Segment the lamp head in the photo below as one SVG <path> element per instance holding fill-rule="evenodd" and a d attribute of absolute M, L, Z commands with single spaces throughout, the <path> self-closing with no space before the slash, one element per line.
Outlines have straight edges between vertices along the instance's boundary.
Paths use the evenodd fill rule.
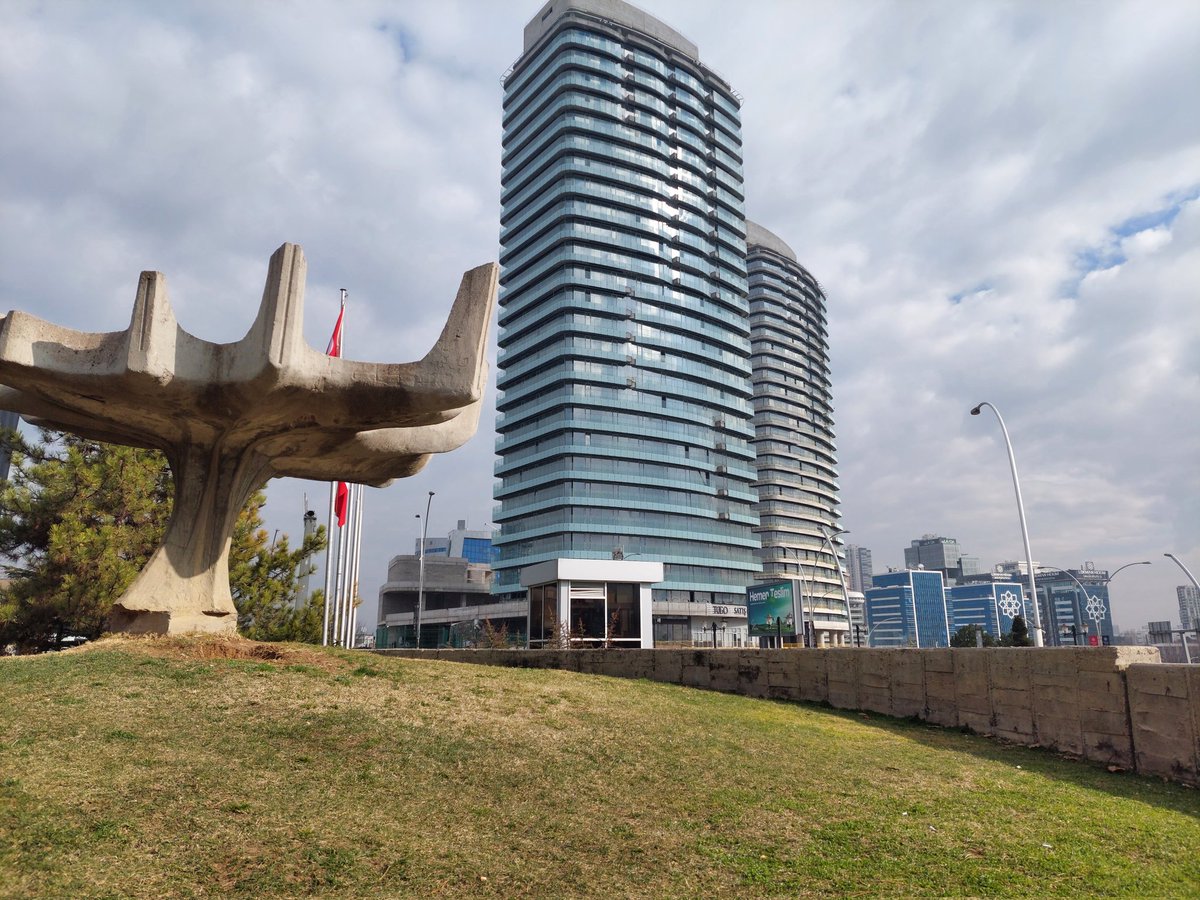
<path fill-rule="evenodd" d="M 974 416 L 980 415 L 982 404 L 979 404 L 970 410 L 970 415 Z"/>

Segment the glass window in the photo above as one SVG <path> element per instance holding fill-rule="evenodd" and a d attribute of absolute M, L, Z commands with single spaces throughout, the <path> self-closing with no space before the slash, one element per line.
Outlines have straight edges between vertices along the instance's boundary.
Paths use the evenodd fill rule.
<path fill-rule="evenodd" d="M 598 598 L 591 598 L 571 597 L 571 629 L 573 638 L 580 638 L 602 640 L 605 636 L 605 601 L 602 597 Z"/>
<path fill-rule="evenodd" d="M 622 583 L 607 585 L 609 636 L 614 639 L 640 639 L 640 623 L 638 597 L 638 585 Z"/>

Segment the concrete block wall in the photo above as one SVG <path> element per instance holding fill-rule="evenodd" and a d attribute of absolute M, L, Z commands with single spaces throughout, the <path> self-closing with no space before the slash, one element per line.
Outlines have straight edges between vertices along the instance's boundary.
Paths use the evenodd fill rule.
<path fill-rule="evenodd" d="M 617 677 L 638 678 L 761 698 L 822 703 L 844 709 L 858 709 L 899 717 L 910 717 L 1067 753 L 1095 762 L 1200 785 L 1200 666 L 1160 663 L 1154 647 L 1075 648 L 857 649 L 804 650 L 708 649 L 528 651 L 518 650 L 379 650 L 381 654 L 513 667 L 550 668 Z"/>

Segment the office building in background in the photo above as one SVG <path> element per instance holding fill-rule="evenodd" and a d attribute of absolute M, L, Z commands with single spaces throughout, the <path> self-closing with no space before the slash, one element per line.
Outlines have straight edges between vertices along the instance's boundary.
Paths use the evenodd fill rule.
<path fill-rule="evenodd" d="M 851 590 L 865 593 L 866 589 L 872 586 L 873 571 L 872 554 L 871 549 L 848 543 L 845 548 L 846 556 L 846 570 Z"/>
<path fill-rule="evenodd" d="M 425 557 L 436 556 L 461 558 L 470 562 L 490 565 L 494 560 L 496 552 L 493 541 L 496 534 L 491 530 L 468 530 L 466 520 L 458 520 L 457 527 L 444 537 L 426 537 L 425 542 Z M 414 553 L 419 554 L 421 538 L 415 541 Z"/>
<path fill-rule="evenodd" d="M 957 540 L 932 534 L 925 534 L 920 539 L 911 541 L 910 547 L 904 549 L 905 568 L 915 569 L 920 568 L 940 571 L 947 584 L 958 583 L 966 577 L 982 573 L 979 558 L 961 553 Z"/>
<path fill-rule="evenodd" d="M 1176 587 L 1181 628 L 1185 630 L 1195 630 L 1200 629 L 1200 589 L 1190 585 Z"/>
<path fill-rule="evenodd" d="M 948 647 L 950 638 L 950 615 L 941 571 L 909 570 L 875 575 L 872 587 L 865 592 L 865 604 L 869 643 L 870 647 L 916 647 L 923 648 Z"/>

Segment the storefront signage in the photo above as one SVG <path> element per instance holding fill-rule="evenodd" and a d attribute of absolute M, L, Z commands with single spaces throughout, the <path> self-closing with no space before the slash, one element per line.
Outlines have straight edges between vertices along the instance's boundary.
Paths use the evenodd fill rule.
<path fill-rule="evenodd" d="M 792 581 L 782 581 L 754 585 L 747 588 L 747 615 L 750 636 L 763 636 L 796 635 L 795 610 Z"/>

